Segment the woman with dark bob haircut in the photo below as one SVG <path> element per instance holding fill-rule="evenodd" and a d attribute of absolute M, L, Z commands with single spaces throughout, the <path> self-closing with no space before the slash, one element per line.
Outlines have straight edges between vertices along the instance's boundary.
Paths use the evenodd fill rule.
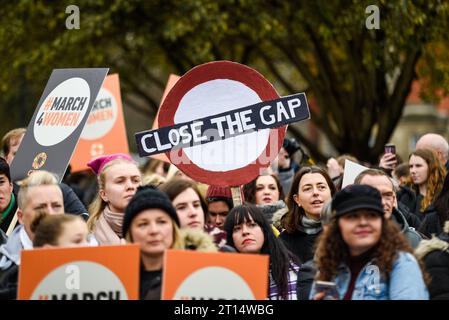
<path fill-rule="evenodd" d="M 227 234 L 227 243 L 241 253 L 246 253 L 265 254 L 269 255 L 269 287 L 268 298 L 271 300 L 297 300 L 296 288 L 297 276 L 299 262 L 296 258 L 273 233 L 270 224 L 258 207 L 250 204 L 245 204 L 234 207 L 227 216 L 224 227 Z"/>
<path fill-rule="evenodd" d="M 287 198 L 287 204 L 289 211 L 284 218 L 282 225 L 285 230 L 281 233 L 280 237 L 291 251 L 299 258 L 302 263 L 312 259 L 314 253 L 314 249 L 315 240 L 322 231 L 322 227 L 320 218 L 321 212 L 325 203 L 330 200 L 336 191 L 334 184 L 326 171 L 316 166 L 307 166 L 300 169 L 296 175 L 293 181 L 290 192 Z"/>

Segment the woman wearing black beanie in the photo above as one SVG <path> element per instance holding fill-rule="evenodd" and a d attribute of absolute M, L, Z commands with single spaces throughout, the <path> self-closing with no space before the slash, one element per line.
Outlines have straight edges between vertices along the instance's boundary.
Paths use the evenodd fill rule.
<path fill-rule="evenodd" d="M 166 249 L 178 249 L 182 248 L 181 239 L 179 231 L 179 220 L 175 210 L 166 194 L 150 186 L 140 187 L 134 196 L 129 203 L 125 211 L 123 226 L 123 234 L 128 243 L 140 243 L 141 249 L 140 288 L 140 300 L 156 300 L 161 298 L 161 292 L 163 260 L 164 253 Z"/>

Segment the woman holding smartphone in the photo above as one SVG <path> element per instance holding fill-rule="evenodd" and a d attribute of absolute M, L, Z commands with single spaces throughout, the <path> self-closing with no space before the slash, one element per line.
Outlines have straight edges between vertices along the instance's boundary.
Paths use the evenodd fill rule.
<path fill-rule="evenodd" d="M 381 195 L 377 189 L 367 185 L 351 185 L 336 194 L 332 202 L 332 208 L 334 215 L 319 241 L 315 258 L 318 270 L 311 292 L 310 297 L 317 300 L 325 298 L 325 293 L 317 290 L 318 281 L 334 282 L 338 293 L 338 298 L 344 300 L 427 300 L 429 296 L 420 263 L 416 259 L 410 246 L 407 241 L 393 222 L 384 218 Z"/>

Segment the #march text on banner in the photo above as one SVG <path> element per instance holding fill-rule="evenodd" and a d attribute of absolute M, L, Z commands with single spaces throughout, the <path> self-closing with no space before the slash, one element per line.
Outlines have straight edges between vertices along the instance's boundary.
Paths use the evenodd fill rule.
<path fill-rule="evenodd" d="M 157 129 L 140 132 L 135 134 L 138 149 L 140 157 L 147 156 L 169 151 L 175 149 L 184 148 L 206 143 L 223 140 L 229 138 L 239 135 L 253 132 L 259 130 L 280 127 L 295 122 L 311 118 L 307 103 L 306 96 L 304 93 L 300 93 L 269 101 L 264 101 L 256 104 L 211 116 Z"/>

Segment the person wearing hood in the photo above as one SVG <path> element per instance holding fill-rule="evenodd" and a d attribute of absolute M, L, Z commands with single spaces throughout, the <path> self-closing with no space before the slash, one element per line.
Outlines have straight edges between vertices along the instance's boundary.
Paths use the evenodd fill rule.
<path fill-rule="evenodd" d="M 386 219 L 390 219 L 396 223 L 401 231 L 407 239 L 412 247 L 412 248 L 416 248 L 423 237 L 412 227 L 410 227 L 404 214 L 398 207 L 398 206 L 394 184 L 392 180 L 384 171 L 376 169 L 367 169 L 359 174 L 356 178 L 354 182 L 356 184 L 369 185 L 375 188 L 380 192 L 381 196 L 384 213 Z"/>
<path fill-rule="evenodd" d="M 209 224 L 223 230 L 224 226 L 224 222 L 228 213 L 233 207 L 233 202 L 231 190 L 229 187 L 225 187 L 217 186 L 210 185 L 207 190 L 206 195 L 207 209 L 206 220 L 206 224 Z"/>
<path fill-rule="evenodd" d="M 287 198 L 287 203 L 289 211 L 284 219 L 283 226 L 285 229 L 280 235 L 281 240 L 283 240 L 289 250 L 297 256 L 301 262 L 305 262 L 311 259 L 314 254 L 314 245 L 317 238 L 322 230 L 322 225 L 320 219 L 320 215 L 325 202 L 331 199 L 336 190 L 335 186 L 326 171 L 319 167 L 315 166 L 308 166 L 300 169 L 294 178 L 291 190 Z"/>
<path fill-rule="evenodd" d="M 123 243 L 122 224 L 125 209 L 141 182 L 141 174 L 136 164 L 130 156 L 126 154 L 112 154 L 99 157 L 89 162 L 88 165 L 97 176 L 99 189 L 96 198 L 89 207 L 90 217 L 87 223 L 90 231 L 97 242 L 101 245 L 111 245 Z"/>

